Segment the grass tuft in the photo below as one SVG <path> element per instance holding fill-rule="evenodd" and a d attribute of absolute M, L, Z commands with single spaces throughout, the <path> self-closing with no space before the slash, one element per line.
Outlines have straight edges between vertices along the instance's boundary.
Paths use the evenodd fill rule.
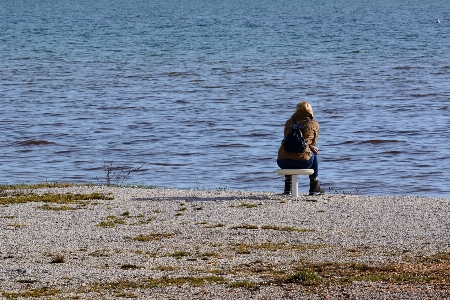
<path fill-rule="evenodd" d="M 9 223 L 11 224 L 7 224 L 7 226 L 18 228 L 26 227 L 27 225 L 23 223 Z"/>
<path fill-rule="evenodd" d="M 17 217 L 14 215 L 9 215 L 7 216 L 0 217 L 2 218 L 9 219 L 13 219 Z"/>
<path fill-rule="evenodd" d="M 328 246 L 325 244 L 309 244 L 301 245 L 297 244 L 275 243 L 269 243 L 251 244 L 242 243 L 238 244 L 231 244 L 231 249 L 235 251 L 239 254 L 247 254 L 251 253 L 251 250 L 275 251 L 301 251 L 312 250 L 322 248 Z"/>
<path fill-rule="evenodd" d="M 126 224 L 126 222 L 124 218 L 120 218 L 112 215 L 106 217 L 106 220 L 102 221 L 98 224 L 96 225 L 99 227 L 113 227 L 119 224 Z"/>
<path fill-rule="evenodd" d="M 350 282 L 357 281 L 386 282 L 391 283 L 422 283 L 433 282 L 439 278 L 436 276 L 430 276 L 422 273 L 406 272 L 400 272 L 402 273 L 390 274 L 375 274 L 363 275 L 349 276 L 348 279 Z"/>
<path fill-rule="evenodd" d="M 165 277 L 154 279 L 150 278 L 143 281 L 152 287 L 176 286 L 181 286 L 187 284 L 194 286 L 203 286 L 207 284 L 222 284 L 227 281 L 222 277 L 216 276 L 202 276 L 196 277 L 192 276 L 182 277 L 171 277 L 163 276 Z"/>
<path fill-rule="evenodd" d="M 176 252 L 169 254 L 168 254 L 165 256 L 172 257 L 173 257 L 177 259 L 180 259 L 184 257 L 192 255 L 188 252 L 184 251 L 176 251 Z"/>
<path fill-rule="evenodd" d="M 258 229 L 258 226 L 249 224 L 241 224 L 243 225 L 239 225 L 231 227 L 231 229 Z"/>
<path fill-rule="evenodd" d="M 164 238 L 169 238 L 173 236 L 173 234 L 169 233 L 154 233 L 150 234 L 146 234 L 148 235 L 141 234 L 133 238 L 133 240 L 143 242 L 158 240 L 160 240 Z"/>
<path fill-rule="evenodd" d="M 60 206 L 56 206 L 47 204 L 45 204 L 39 207 L 40 208 L 45 210 L 62 211 L 71 210 L 75 210 L 76 208 L 70 206 L 64 205 Z"/>
<path fill-rule="evenodd" d="M 261 229 L 268 229 L 280 231 L 298 232 L 313 232 L 316 230 L 312 229 L 296 228 L 288 226 L 282 227 L 270 225 L 264 225 L 266 226 L 262 226 Z"/>
<path fill-rule="evenodd" d="M 7 195 L 3 195 L 0 198 L 0 204 L 3 205 L 16 204 L 20 204 L 32 202 L 40 202 L 56 204 L 71 204 L 78 203 L 83 201 L 96 200 L 113 200 L 114 198 L 101 193 L 81 194 L 74 194 L 70 193 L 62 194 L 46 193 L 42 194 L 32 193 L 28 193 L 21 191 L 17 192 L 11 193 Z"/>
<path fill-rule="evenodd" d="M 198 257 L 203 260 L 208 260 L 210 258 L 217 258 L 221 256 L 218 253 L 214 252 L 204 252 L 202 253 L 196 253 L 197 257 Z"/>
<path fill-rule="evenodd" d="M 181 286 L 185 285 L 198 286 L 204 286 L 210 284 L 222 284 L 226 283 L 225 278 L 218 276 L 200 276 L 172 277 L 164 276 L 160 278 L 148 278 L 141 280 L 136 281 L 126 280 L 120 280 L 112 282 L 94 282 L 87 288 L 91 292 L 104 293 L 109 291 L 113 291 L 116 293 L 122 293 L 126 291 L 130 291 L 132 289 L 146 289 L 163 287 L 174 286 Z"/>
<path fill-rule="evenodd" d="M 141 269 L 143 267 L 136 266 L 138 265 L 130 264 L 124 264 L 120 266 L 120 269 L 127 270 Z"/>
<path fill-rule="evenodd" d="M 139 297 L 134 294 L 130 292 L 121 292 L 114 295 L 117 297 L 122 298 L 132 298 L 134 299 Z"/>
<path fill-rule="evenodd" d="M 179 267 L 171 266 L 161 266 L 163 265 L 159 266 L 155 269 L 162 271 L 174 271 L 179 269 Z"/>
<path fill-rule="evenodd" d="M 249 208 L 253 208 L 259 206 L 256 204 L 243 203 L 241 204 L 237 207 Z"/>
<path fill-rule="evenodd" d="M 302 271 L 286 277 L 284 281 L 288 283 L 299 283 L 302 285 L 317 285 L 322 279 L 318 274 L 311 270 L 304 270 Z"/>
<path fill-rule="evenodd" d="M 223 223 L 217 223 L 219 224 L 215 224 L 207 225 L 203 226 L 203 228 L 215 228 L 224 227 L 227 225 Z"/>
<path fill-rule="evenodd" d="M 0 190 L 19 190 L 30 189 L 51 188 L 62 188 L 75 186 L 75 184 L 71 183 L 57 183 L 59 182 L 50 183 L 46 182 L 48 183 L 28 184 L 7 185 L 0 185 Z"/>
<path fill-rule="evenodd" d="M 60 290 L 55 289 L 46 287 L 45 287 L 35 289 L 16 292 L 9 292 L 1 291 L 0 289 L 0 295 L 5 298 L 7 299 L 32 298 L 37 298 L 53 296 L 60 294 Z"/>

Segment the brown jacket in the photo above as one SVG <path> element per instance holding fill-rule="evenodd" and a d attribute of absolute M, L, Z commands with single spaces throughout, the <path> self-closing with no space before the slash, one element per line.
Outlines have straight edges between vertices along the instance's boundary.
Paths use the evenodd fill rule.
<path fill-rule="evenodd" d="M 310 145 L 316 146 L 316 144 L 319 133 L 319 124 L 316 120 L 312 119 L 312 116 L 308 113 L 304 111 L 296 111 L 291 117 L 290 119 L 286 121 L 284 131 L 284 137 L 291 131 L 290 125 L 294 124 L 293 119 L 295 119 L 296 123 L 301 123 L 309 117 L 311 119 L 303 125 L 302 132 L 303 136 L 308 146 Z M 309 147 L 302 153 L 287 152 L 284 148 L 283 143 L 282 143 L 279 149 L 278 154 L 278 159 L 280 160 L 284 159 L 295 160 L 309 160 L 311 157 L 311 151 Z"/>

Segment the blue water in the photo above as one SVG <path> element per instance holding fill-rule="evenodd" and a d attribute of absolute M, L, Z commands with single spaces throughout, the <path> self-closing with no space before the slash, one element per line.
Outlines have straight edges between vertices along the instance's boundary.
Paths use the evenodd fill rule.
<path fill-rule="evenodd" d="M 107 182 L 105 165 L 112 166 L 112 181 L 125 175 L 131 169 L 145 165 L 128 176 L 123 184 L 155 185 L 160 187 L 214 189 L 219 188 L 282 192 L 284 179 L 275 174 L 277 151 L 282 138 L 284 122 L 292 113 L 298 101 L 305 100 L 311 103 L 320 126 L 320 179 L 325 190 L 370 195 L 414 195 L 450 197 L 449 179 L 450 159 L 450 3 L 446 1 L 387 0 L 365 1 L 265 1 L 147 0 L 21 1 L 3 0 L 0 4 L 0 167 L 0 184 L 28 183 L 61 181 L 103 183 Z M 300 184 L 300 191 L 308 191 L 308 181 L 306 177 Z"/>

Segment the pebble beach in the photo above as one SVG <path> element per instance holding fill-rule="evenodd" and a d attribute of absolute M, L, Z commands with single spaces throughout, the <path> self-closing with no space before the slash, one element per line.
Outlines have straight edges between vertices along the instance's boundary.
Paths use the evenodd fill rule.
<path fill-rule="evenodd" d="M 97 197 L 63 203 L 47 201 L 45 197 L 27 201 L 12 201 L 15 191 L 2 191 L 0 205 L 0 299 L 284 299 L 450 299 L 450 200 L 445 198 L 372 196 L 329 194 L 318 196 L 299 195 L 297 199 L 277 193 L 223 190 L 187 190 L 97 186 L 72 186 L 61 188 L 43 188 L 26 190 L 23 194 L 38 195 L 102 195 Z"/>

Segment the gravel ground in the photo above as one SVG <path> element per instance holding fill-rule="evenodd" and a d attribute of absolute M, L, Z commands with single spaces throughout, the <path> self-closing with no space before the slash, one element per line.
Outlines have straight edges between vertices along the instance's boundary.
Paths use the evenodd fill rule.
<path fill-rule="evenodd" d="M 278 194 L 241 191 L 222 191 L 126 188 L 99 186 L 77 186 L 66 188 L 50 188 L 28 191 L 33 193 L 86 194 L 96 192 L 111 196 L 114 200 L 91 200 L 68 204 L 33 202 L 0 205 L 0 299 L 44 298 L 49 299 L 123 299 L 127 298 L 148 299 L 450 299 L 450 199 L 415 197 L 388 197 L 333 194 L 313 197 L 300 195 L 297 199 Z"/>

